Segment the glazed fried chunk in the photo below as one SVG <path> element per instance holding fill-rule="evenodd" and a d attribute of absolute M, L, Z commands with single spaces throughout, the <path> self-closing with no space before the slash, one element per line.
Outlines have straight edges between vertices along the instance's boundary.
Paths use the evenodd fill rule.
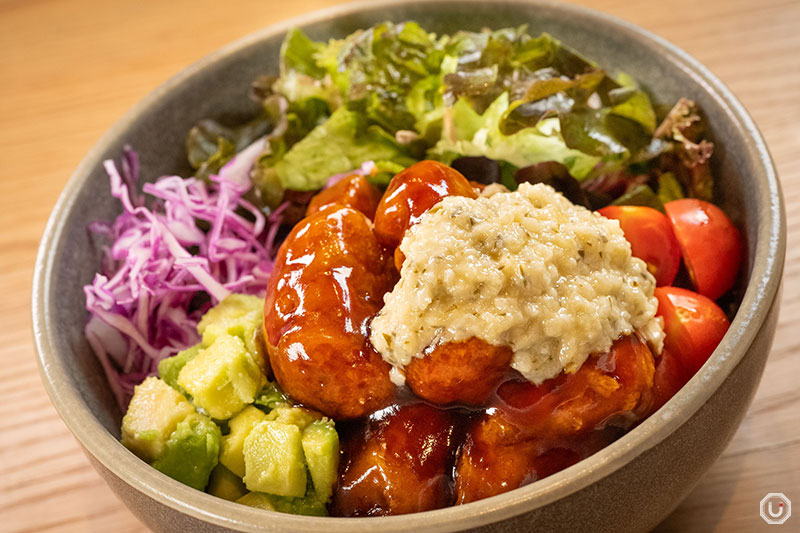
<path fill-rule="evenodd" d="M 306 211 L 306 217 L 333 205 L 337 205 L 350 207 L 360 212 L 372 220 L 381 199 L 381 193 L 377 188 L 370 184 L 364 176 L 356 174 L 345 177 L 334 184 L 316 194 L 312 199 Z"/>
<path fill-rule="evenodd" d="M 465 503 L 511 490 L 561 469 L 552 467 L 551 456 L 544 465 L 542 457 L 554 449 L 574 449 L 581 445 L 576 461 L 595 451 L 593 432 L 609 427 L 627 427 L 646 416 L 651 404 L 654 369 L 653 357 L 648 347 L 635 336 L 627 336 L 616 341 L 606 354 L 591 356 L 575 374 L 562 374 L 538 386 L 521 378 L 510 379 L 499 387 L 493 407 L 482 416 L 468 434 L 456 468 L 456 497 L 458 503 Z M 595 449 L 599 449 L 604 445 L 601 441 Z"/>
<path fill-rule="evenodd" d="M 450 412 L 438 409 L 426 404 L 418 403 L 392 408 L 370 419 L 363 430 L 355 432 L 345 445 L 345 459 L 333 497 L 332 514 L 339 516 L 370 516 L 403 514 L 440 508 L 453 504 L 449 476 L 457 443 L 457 418 Z"/>
<path fill-rule="evenodd" d="M 304 219 L 296 226 L 280 248 L 273 273 L 267 288 L 264 323 L 271 366 L 280 387 L 294 399 L 336 419 L 358 418 L 384 406 L 395 388 L 389 380 L 389 367 L 369 342 L 368 323 L 383 305 L 382 296 L 394 284 L 394 271 L 384 250 L 377 242 L 368 219 L 361 213 L 349 207 L 333 206 Z"/>
<path fill-rule="evenodd" d="M 375 213 L 375 232 L 379 241 L 393 252 L 399 245 L 407 229 L 418 222 L 420 217 L 443 198 L 449 196 L 464 196 L 476 199 L 476 193 L 468 180 L 456 170 L 439 162 L 426 160 L 415 164 L 400 172 L 393 177 Z M 402 256 L 395 256 L 395 265 L 399 271 L 403 261 Z"/>
<path fill-rule="evenodd" d="M 423 356 L 412 359 L 406 370 L 406 381 L 410 388 L 420 397 L 435 403 L 444 404 L 458 403 L 477 406 L 483 405 L 499 384 L 509 366 L 513 353 L 508 346 L 495 346 L 475 337 L 464 341 L 450 342 L 439 345 Z"/>

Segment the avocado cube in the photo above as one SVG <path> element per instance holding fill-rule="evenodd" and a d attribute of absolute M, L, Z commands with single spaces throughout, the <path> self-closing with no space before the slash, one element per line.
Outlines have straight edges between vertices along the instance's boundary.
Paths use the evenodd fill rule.
<path fill-rule="evenodd" d="M 311 476 L 316 496 L 321 502 L 327 502 L 331 497 L 334 485 L 338 476 L 339 450 L 339 439 L 333 421 L 327 420 L 315 421 L 304 430 L 302 438 L 302 445 L 309 472 Z"/>
<path fill-rule="evenodd" d="M 217 466 L 221 434 L 219 427 L 207 417 L 198 413 L 194 413 L 178 424 L 176 428 L 167 441 L 163 453 L 151 464 L 155 468 L 176 480 L 199 490 L 204 490 L 208 482 L 212 469 Z"/>
<path fill-rule="evenodd" d="M 262 406 L 268 410 L 271 410 L 279 406 L 291 405 L 289 399 L 274 382 L 267 382 L 262 390 L 258 394 L 253 403 L 258 406 Z"/>
<path fill-rule="evenodd" d="M 283 423 L 297 426 L 301 431 L 314 422 L 322 418 L 322 414 L 300 407 L 283 405 L 276 407 L 266 415 L 267 419 Z"/>
<path fill-rule="evenodd" d="M 174 356 L 161 360 L 158 365 L 158 371 L 159 375 L 163 381 L 180 392 L 182 392 L 177 383 L 178 376 L 181 369 L 191 360 L 197 355 L 201 348 L 201 344 L 197 344 L 185 350 L 181 351 Z"/>
<path fill-rule="evenodd" d="M 324 504 L 318 500 L 314 494 L 301 498 L 290 498 L 255 492 L 251 492 L 236 501 L 238 503 L 262 509 L 267 510 L 300 515 L 315 516 L 328 516 L 327 510 Z"/>
<path fill-rule="evenodd" d="M 209 494 L 231 501 L 236 501 L 247 493 L 247 491 L 241 478 L 219 463 L 211 473 L 207 491 Z"/>
<path fill-rule="evenodd" d="M 244 450 L 245 470 L 244 482 L 248 490 L 290 497 L 303 497 L 306 492 L 307 477 L 302 445 L 302 432 L 297 426 L 275 421 L 264 421 L 255 426 L 245 440 Z"/>
<path fill-rule="evenodd" d="M 148 377 L 134 389 L 134 393 L 122 422 L 122 444 L 141 458 L 149 463 L 162 455 L 170 435 L 175 431 L 179 423 L 195 412 L 194 408 L 186 398 L 163 381 L 155 377 Z"/>
<path fill-rule="evenodd" d="M 222 438 L 221 450 L 219 460 L 228 469 L 240 478 L 244 477 L 245 472 L 244 451 L 244 443 L 251 430 L 259 423 L 266 420 L 267 415 L 257 408 L 249 405 L 229 421 L 229 426 L 230 432 Z"/>
<path fill-rule="evenodd" d="M 219 420 L 228 419 L 253 401 L 265 380 L 259 367 L 245 348 L 243 341 L 238 337 L 227 335 L 221 335 L 207 348 L 203 349 L 180 370 L 177 383 L 191 395 L 195 404 L 203 409 L 212 417 Z"/>
<path fill-rule="evenodd" d="M 235 501 L 241 504 L 265 510 L 272 511 L 276 510 L 269 495 L 255 492 L 249 492 Z"/>
<path fill-rule="evenodd" d="M 263 368 L 264 356 L 262 331 L 264 299 L 255 296 L 242 294 L 231 294 L 214 307 L 205 313 L 198 325 L 198 332 L 202 337 L 203 346 L 211 346 L 219 336 L 225 335 L 237 336 L 243 340 L 246 348 Z"/>

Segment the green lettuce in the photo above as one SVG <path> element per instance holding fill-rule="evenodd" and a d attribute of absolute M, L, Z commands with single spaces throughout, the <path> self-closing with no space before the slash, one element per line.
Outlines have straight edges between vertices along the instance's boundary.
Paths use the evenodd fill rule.
<path fill-rule="evenodd" d="M 339 107 L 327 121 L 313 129 L 306 137 L 292 146 L 274 166 L 275 173 L 284 189 L 311 190 L 321 188 L 330 176 L 357 168 L 365 161 L 374 160 L 389 161 L 405 167 L 416 161 L 407 155 L 403 149 L 394 139 L 379 128 L 369 126 L 363 114 Z"/>
<path fill-rule="evenodd" d="M 483 156 L 507 162 L 517 167 L 524 167 L 546 161 L 556 161 L 564 165 L 575 178 L 579 180 L 587 176 L 600 159 L 596 157 L 568 147 L 561 135 L 557 119 L 547 119 L 539 122 L 536 126 L 522 129 L 510 135 L 503 134 L 500 127 L 501 120 L 509 107 L 508 93 L 502 93 L 486 110 L 483 114 L 478 114 L 466 100 L 459 99 L 449 112 L 443 131 L 442 137 L 428 153 L 429 157 L 448 163 L 460 156 Z"/>
<path fill-rule="evenodd" d="M 416 87 L 418 97 L 435 99 L 435 95 L 425 93 L 423 86 L 417 87 L 418 82 L 426 80 L 428 85 L 434 84 L 446 53 L 444 44 L 447 40 L 437 40 L 435 35 L 427 32 L 414 22 L 396 24 L 385 22 L 364 30 L 360 30 L 341 40 L 332 40 L 317 56 L 318 65 L 326 71 L 332 82 L 340 91 L 349 109 L 363 113 L 370 124 L 378 125 L 392 134 L 399 130 L 413 130 L 418 118 L 408 109 L 407 96 Z M 426 103 L 417 101 L 417 110 L 427 107 Z"/>
<path fill-rule="evenodd" d="M 325 70 L 316 62 L 316 56 L 324 51 L 325 47 L 324 43 L 318 43 L 313 41 L 309 38 L 299 29 L 293 28 L 287 34 L 282 44 L 280 52 L 280 72 L 282 77 L 292 72 L 304 74 L 316 79 L 320 79 L 325 75 Z"/>
<path fill-rule="evenodd" d="M 196 170 L 195 176 L 205 180 L 210 174 L 216 174 L 237 152 L 242 150 L 273 127 L 272 117 L 264 111 L 254 119 L 242 125 L 235 127 L 227 127 L 216 121 L 209 119 L 201 120 L 190 131 L 186 141 L 187 158 L 191 166 Z"/>
<path fill-rule="evenodd" d="M 357 168 L 367 161 L 375 162 L 379 171 L 368 178 L 383 187 L 394 173 L 424 157 L 449 163 L 461 156 L 482 156 L 498 161 L 505 184 L 513 187 L 515 170 L 549 161 L 559 163 L 588 190 L 609 201 L 642 184 L 634 199 L 648 198 L 651 192 L 665 198 L 680 194 L 708 198 L 713 184 L 708 161 L 713 146 L 699 137 L 703 124 L 693 103 L 683 99 L 660 124 L 648 94 L 631 77 L 623 73 L 610 74 L 548 34 L 529 36 L 526 26 L 442 35 L 431 34 L 415 22 L 384 22 L 326 42 L 316 42 L 297 29 L 288 31 L 281 48 L 279 76 L 259 78 L 252 93 L 263 103 L 264 112 L 252 122 L 235 129 L 206 121 L 193 130 L 187 143 L 190 160 L 200 176 L 216 171 L 249 141 L 269 131 L 268 141 L 251 174 L 257 203 L 274 209 L 295 191 L 312 191 L 322 187 L 330 176 Z M 672 172 L 671 182 L 659 184 L 659 175 Z M 630 176 L 643 176 L 636 182 Z"/>

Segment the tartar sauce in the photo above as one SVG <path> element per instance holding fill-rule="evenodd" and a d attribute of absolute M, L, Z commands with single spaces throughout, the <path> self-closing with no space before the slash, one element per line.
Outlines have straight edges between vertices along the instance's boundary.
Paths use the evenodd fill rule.
<path fill-rule="evenodd" d="M 413 357 L 425 357 L 426 349 L 443 343 L 476 337 L 494 345 L 504 345 L 513 348 L 512 367 L 536 384 L 564 372 L 575 372 L 592 353 L 604 353 L 619 336 L 636 332 L 660 353 L 664 336 L 661 319 L 656 316 L 655 281 L 642 260 L 634 257 L 618 223 L 572 203 L 547 185 L 522 184 L 516 191 L 475 198 L 446 197 L 421 217 L 407 232 L 399 248 L 405 256 L 399 283 L 385 297 L 385 306 L 371 323 L 371 342 L 384 359 L 394 367 L 393 376 L 400 376 Z"/>

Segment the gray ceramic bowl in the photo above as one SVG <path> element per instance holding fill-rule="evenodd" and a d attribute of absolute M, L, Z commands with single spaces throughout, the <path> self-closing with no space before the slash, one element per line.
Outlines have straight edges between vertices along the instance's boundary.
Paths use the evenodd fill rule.
<path fill-rule="evenodd" d="M 583 8 L 543 2 L 423 2 L 394 1 L 361 3 L 320 12 L 271 27 L 222 49 L 175 76 L 141 102 L 101 138 L 79 166 L 54 208 L 40 247 L 33 289 L 34 334 L 44 383 L 57 410 L 108 484 L 142 521 L 155 530 L 217 531 L 221 530 L 264 531 L 448 531 L 474 528 L 500 531 L 592 529 L 596 531 L 647 530 L 663 519 L 688 493 L 724 448 L 742 419 L 760 378 L 774 333 L 785 244 L 784 211 L 777 177 L 762 137 L 743 107 L 720 81 L 688 55 L 663 40 L 629 24 Z M 251 114 L 245 95 L 251 80 L 261 73 L 276 72 L 279 46 L 287 28 L 301 25 L 313 38 L 339 37 L 387 18 L 396 21 L 415 19 L 434 32 L 528 24 L 533 34 L 545 30 L 599 62 L 634 75 L 664 105 L 684 95 L 698 101 L 710 122 L 710 136 L 717 146 L 714 163 L 719 201 L 744 231 L 748 253 L 743 275 L 746 288 L 740 309 L 722 343 L 701 371 L 661 410 L 618 441 L 588 459 L 542 481 L 498 496 L 464 506 L 404 516 L 365 519 L 313 518 L 271 513 L 231 503 L 181 485 L 145 464 L 118 443 L 120 416 L 99 367 L 85 339 L 82 285 L 89 282 L 100 258 L 87 237 L 86 224 L 94 219 L 110 219 L 119 209 L 110 197 L 101 160 L 120 156 L 122 145 L 130 142 L 141 154 L 144 177 L 186 171 L 183 143 L 186 132 L 200 118 Z"/>

